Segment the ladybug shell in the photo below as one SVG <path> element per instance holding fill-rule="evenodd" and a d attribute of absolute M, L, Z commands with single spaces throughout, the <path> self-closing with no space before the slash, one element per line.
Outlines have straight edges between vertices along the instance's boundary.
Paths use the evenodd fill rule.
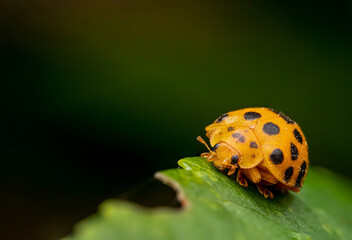
<path fill-rule="evenodd" d="M 212 147 L 221 141 L 226 142 L 241 154 L 246 163 L 240 168 L 245 168 L 254 167 L 264 160 L 264 167 L 268 169 L 274 177 L 284 185 L 294 188 L 300 188 L 305 178 L 309 166 L 307 141 L 301 129 L 298 124 L 283 114 L 268 108 L 247 108 L 245 109 L 229 112 L 220 116 L 214 123 L 206 127 L 207 135 L 210 141 Z M 258 143 L 255 148 L 249 147 L 252 142 Z M 233 141 L 238 135 L 244 139 L 237 138 L 236 140 L 244 140 L 242 141 Z M 228 131 L 232 130 L 230 135 Z M 253 158 L 248 157 L 250 154 Z"/>

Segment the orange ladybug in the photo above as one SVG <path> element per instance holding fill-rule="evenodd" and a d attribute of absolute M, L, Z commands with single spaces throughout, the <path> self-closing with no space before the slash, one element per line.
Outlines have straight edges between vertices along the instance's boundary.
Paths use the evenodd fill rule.
<path fill-rule="evenodd" d="M 282 113 L 268 108 L 245 108 L 245 109 L 229 112 L 222 115 L 211 124 L 205 128 L 207 136 L 213 149 L 211 150 L 201 137 L 196 138 L 201 142 L 206 145 L 209 151 L 201 155 L 214 164 L 214 166 L 220 170 L 228 170 L 227 175 L 232 175 L 237 172 L 236 180 L 242 187 L 248 187 L 247 178 L 256 185 L 259 192 L 267 198 L 273 198 L 273 194 L 266 186 L 273 186 L 277 189 L 283 192 L 290 190 L 295 192 L 299 192 L 307 173 L 309 164 L 308 155 L 308 147 L 306 139 L 301 129 L 298 124 Z"/>

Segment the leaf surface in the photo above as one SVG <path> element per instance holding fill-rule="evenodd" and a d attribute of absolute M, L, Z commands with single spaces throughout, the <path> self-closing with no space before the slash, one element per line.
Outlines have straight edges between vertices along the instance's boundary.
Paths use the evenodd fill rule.
<path fill-rule="evenodd" d="M 102 203 L 97 214 L 85 219 L 76 226 L 73 235 L 64 239 L 69 240 L 85 240 L 142 239 L 172 239 L 176 240 L 195 239 L 271 239 L 352 239 L 352 202 L 351 181 L 322 168 L 310 168 L 303 188 L 299 194 L 289 193 L 283 195 L 276 193 L 273 200 L 265 199 L 252 184 L 246 189 L 242 188 L 232 177 L 228 177 L 216 169 L 203 158 L 199 157 L 180 159 L 178 163 L 181 168 L 166 170 L 156 173 L 156 178 L 175 189 L 183 207 L 178 209 L 162 207 L 151 209 L 140 206 L 133 203 L 116 199 L 111 199 Z"/>

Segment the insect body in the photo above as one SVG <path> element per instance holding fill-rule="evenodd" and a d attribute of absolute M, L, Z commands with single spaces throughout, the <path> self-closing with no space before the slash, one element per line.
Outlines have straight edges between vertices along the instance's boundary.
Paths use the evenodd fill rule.
<path fill-rule="evenodd" d="M 272 192 L 267 189 L 266 186 L 273 186 L 279 190 L 284 191 L 290 190 L 299 193 L 308 170 L 309 163 L 308 156 L 308 147 L 306 139 L 300 127 L 295 122 L 285 115 L 269 108 L 246 108 L 221 115 L 215 122 L 205 128 L 207 136 L 213 149 L 208 152 L 201 155 L 214 164 L 214 166 L 220 170 L 228 170 L 228 175 L 234 175 L 238 169 L 236 180 L 241 186 L 248 187 L 247 179 L 256 184 L 259 192 L 267 198 L 273 198 Z M 206 145 L 202 138 L 198 136 L 198 140 Z"/>

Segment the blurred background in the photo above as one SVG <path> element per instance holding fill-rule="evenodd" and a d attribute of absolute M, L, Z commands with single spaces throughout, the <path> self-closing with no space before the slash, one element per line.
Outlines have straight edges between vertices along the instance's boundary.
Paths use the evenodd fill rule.
<path fill-rule="evenodd" d="M 351 137 L 352 66 L 351 1 L 297 1 L 208 1 L 204 0 L 170 1 L 151 0 L 143 1 L 8 1 L 0 2 L 1 100 L 0 157 L 0 213 L 1 239 L 23 239 L 32 240 L 57 239 L 70 233 L 74 223 L 96 212 L 98 204 L 107 198 L 116 196 L 153 175 L 158 170 L 177 167 L 177 160 L 184 157 L 197 156 L 206 148 L 195 140 L 198 135 L 205 136 L 204 127 L 215 120 L 220 114 L 245 107 L 266 106 L 282 111 L 300 124 L 308 140 L 311 164 L 320 165 L 347 176 L 352 176 Z"/>

